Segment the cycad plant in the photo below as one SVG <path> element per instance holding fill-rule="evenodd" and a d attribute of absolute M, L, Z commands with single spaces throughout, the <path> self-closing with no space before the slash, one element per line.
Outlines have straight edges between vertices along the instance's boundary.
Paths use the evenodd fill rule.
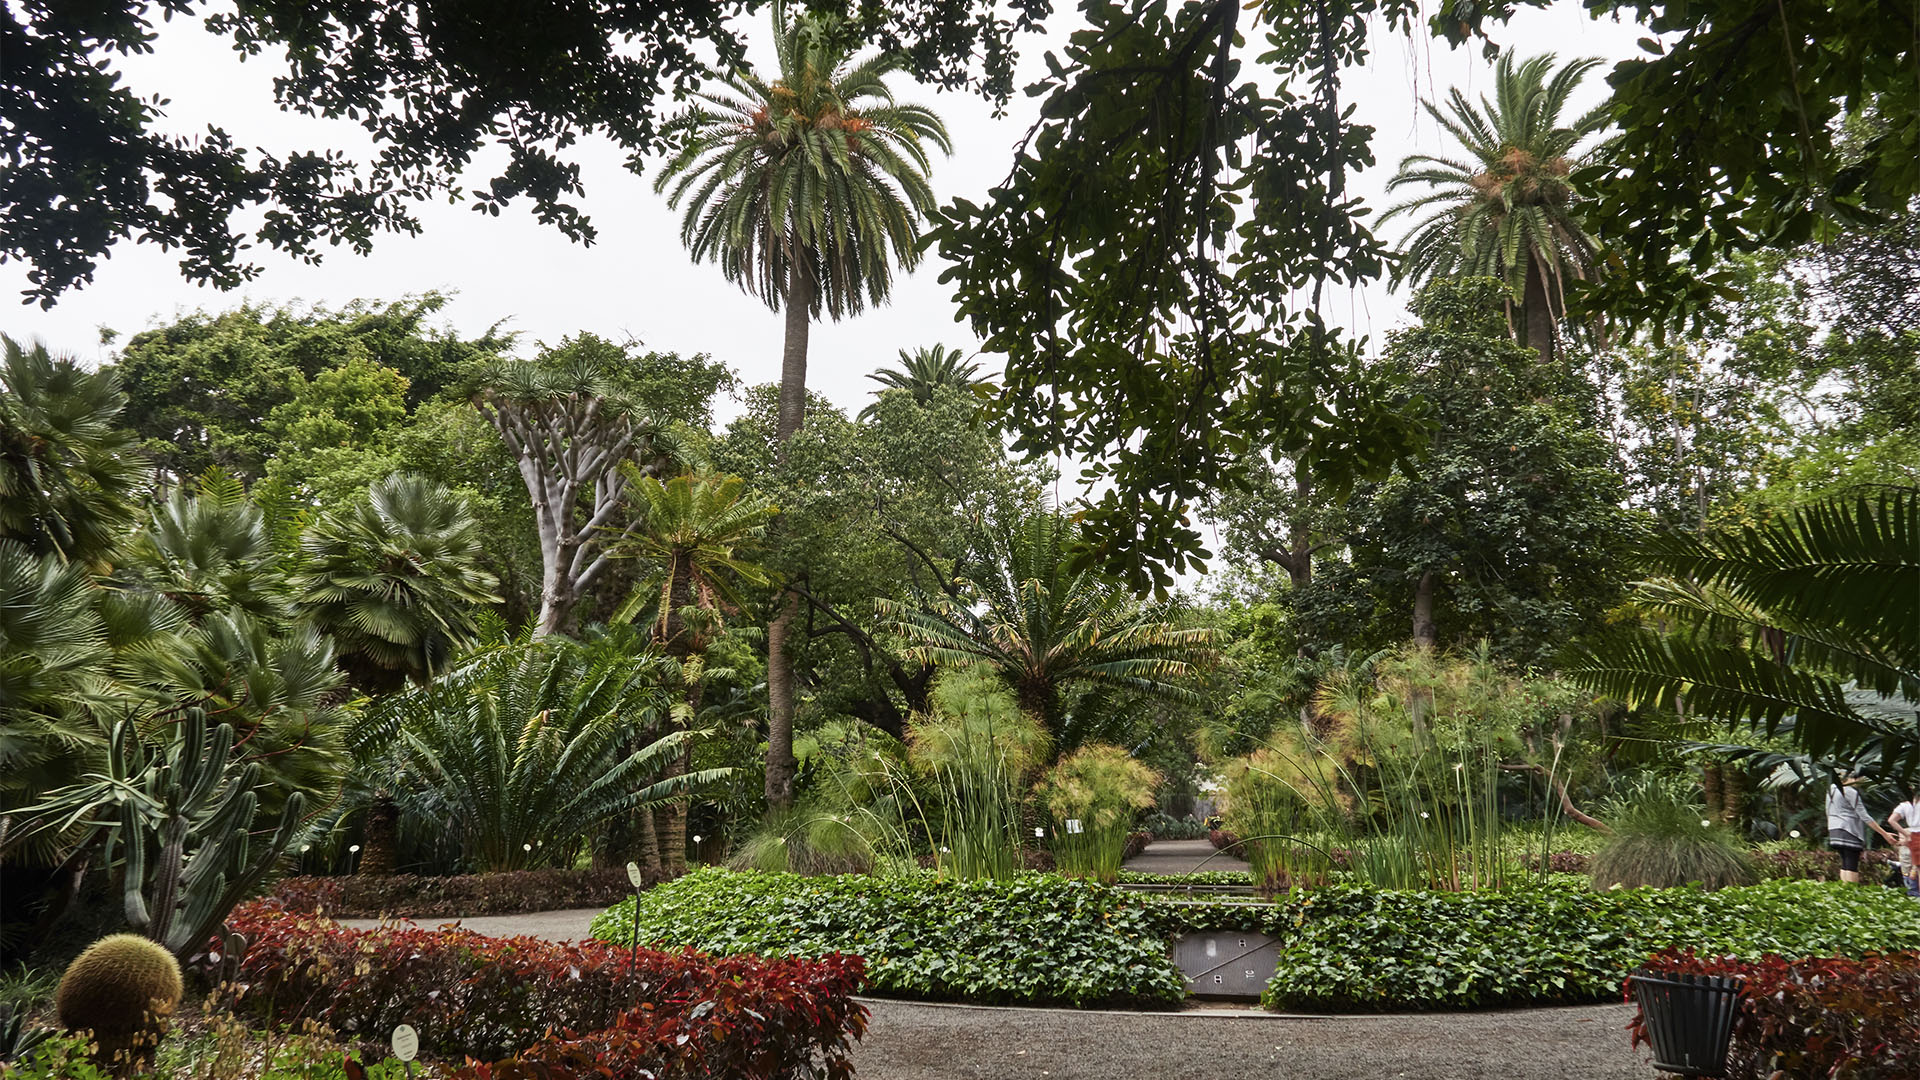
<path fill-rule="evenodd" d="M 1108 883 L 1115 881 L 1124 855 L 1126 841 L 1138 813 L 1154 804 L 1159 775 L 1118 746 L 1090 743 L 1055 763 L 1046 775 L 1039 789 L 1040 799 L 1052 820 L 1052 847 L 1057 868 L 1068 875 L 1092 877 Z"/>
<path fill-rule="evenodd" d="M 939 345 L 899 351 L 900 363 L 897 368 L 882 368 L 866 377 L 883 388 L 875 394 L 883 394 L 890 390 L 904 390 L 922 405 L 928 404 L 939 389 L 946 388 L 969 394 L 988 384 L 979 377 L 980 362 L 967 360 L 960 350 Z M 864 421 L 872 416 L 878 406 L 869 405 L 858 414 Z"/>
<path fill-rule="evenodd" d="M 1067 693 L 1076 689 L 1136 693 L 1184 702 L 1195 699 L 1186 679 L 1212 658 L 1215 633 L 1209 628 L 1181 626 L 1164 611 L 1142 603 L 1091 568 L 1073 566 L 1073 528 L 1056 513 L 1041 510 L 1004 534 L 987 534 L 958 568 L 961 595 L 916 591 L 914 604 L 877 600 L 879 614 L 908 641 L 920 661 L 954 668 L 983 663 L 1013 690 L 1021 709 L 1040 718 L 1061 749 L 1071 749 L 1097 733 L 1098 715 L 1069 713 Z"/>
<path fill-rule="evenodd" d="M 1458 143 L 1463 156 L 1413 155 L 1403 159 L 1387 190 L 1422 184 L 1430 190 L 1391 207 L 1380 220 L 1419 216 L 1402 244 L 1396 280 L 1423 284 L 1435 277 L 1492 277 L 1502 279 L 1521 301 L 1517 320 L 1510 304 L 1508 313 L 1519 340 L 1539 351 L 1543 359 L 1554 355 L 1555 328 L 1566 313 L 1566 281 L 1589 278 L 1598 267 L 1597 245 L 1578 222 L 1576 170 L 1585 164 L 1593 137 L 1606 127 L 1609 115 L 1605 104 L 1570 120 L 1562 119 L 1570 98 L 1587 73 L 1602 63 L 1597 59 L 1576 60 L 1555 72 L 1552 53 L 1519 62 L 1511 49 L 1501 56 L 1496 67 L 1493 100 L 1483 99 L 1476 105 L 1457 89 L 1451 91 L 1446 112 L 1424 100 L 1425 111 Z"/>
<path fill-rule="evenodd" d="M 1640 707 L 1681 707 L 1690 715 L 1739 729 L 1785 735 L 1808 757 L 1857 766 L 1890 779 L 1907 780 L 1920 766 L 1920 609 L 1920 490 L 1898 490 L 1813 503 L 1764 524 L 1716 535 L 1664 537 L 1643 548 L 1643 567 L 1654 576 L 1639 598 L 1668 623 L 1672 633 L 1648 629 L 1604 643 L 1572 661 L 1568 677 L 1597 692 Z"/>
<path fill-rule="evenodd" d="M 478 614 L 500 599 L 493 591 L 497 580 L 480 566 L 484 546 L 476 521 L 463 499 L 437 484 L 410 474 L 395 474 L 373 484 L 364 503 L 320 517 L 303 540 L 305 564 L 297 583 L 302 613 L 336 640 L 345 666 L 362 689 L 391 689 L 404 679 L 425 680 L 475 638 Z"/>
<path fill-rule="evenodd" d="M 714 768 L 666 779 L 666 762 L 697 733 L 683 728 L 651 739 L 646 733 L 663 731 L 672 702 L 658 685 L 658 658 L 624 649 L 600 648 L 553 637 L 484 646 L 426 685 L 411 687 L 375 702 L 352 737 L 366 784 L 391 791 L 405 814 L 451 833 L 467 866 L 483 872 L 571 864 L 598 831 L 635 812 L 723 778 L 728 770 Z"/>

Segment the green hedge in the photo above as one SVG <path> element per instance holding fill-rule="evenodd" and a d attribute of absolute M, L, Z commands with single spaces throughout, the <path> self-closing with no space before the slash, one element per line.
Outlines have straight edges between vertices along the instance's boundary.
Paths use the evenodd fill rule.
<path fill-rule="evenodd" d="M 1841 956 L 1920 947 L 1920 907 L 1892 890 L 1803 881 L 1776 881 L 1707 893 L 1696 889 L 1585 891 L 1547 887 L 1494 894 L 1397 892 L 1349 887 L 1324 888 L 1246 921 L 1285 936 L 1279 967 L 1262 1000 L 1271 1007 L 1330 1009 L 1393 1009 L 1567 1003 L 1616 998 L 1624 976 L 1653 953 L 1672 947 L 1751 960 L 1771 953 L 1791 958 Z"/>
<path fill-rule="evenodd" d="M 641 942 L 720 953 L 817 956 L 836 951 L 867 956 L 872 988 L 882 994 L 979 1002 L 1168 1005 L 1179 1001 L 1185 983 L 1167 958 L 1167 943 L 1180 932 L 1254 929 L 1282 939 L 1280 965 L 1263 998 L 1272 1008 L 1388 1010 L 1588 1002 L 1616 998 L 1626 974 L 1652 953 L 1673 947 L 1751 960 L 1770 953 L 1796 958 L 1920 948 L 1920 907 L 1891 890 L 1806 881 L 1778 881 L 1708 893 L 1695 889 L 1592 891 L 1579 887 L 1547 886 L 1493 893 L 1438 893 L 1331 885 L 1276 904 L 1163 899 L 1050 875 L 1025 875 L 1012 882 L 955 883 L 924 876 L 817 878 L 709 870 L 651 889 L 640 898 Z M 595 920 L 595 936 L 624 944 L 633 925 L 630 899 Z"/>
<path fill-rule="evenodd" d="M 871 989 L 889 995 L 974 1002 L 1171 1007 L 1181 1002 L 1186 988 L 1145 908 L 1126 894 L 1098 884 L 1046 874 L 1022 875 L 1013 881 L 952 882 L 926 875 L 821 877 L 705 870 L 646 891 L 639 900 L 640 941 L 713 953 L 815 956 L 838 952 L 864 956 Z M 625 944 L 633 928 L 634 902 L 631 898 L 598 916 L 591 932 L 603 940 Z"/>

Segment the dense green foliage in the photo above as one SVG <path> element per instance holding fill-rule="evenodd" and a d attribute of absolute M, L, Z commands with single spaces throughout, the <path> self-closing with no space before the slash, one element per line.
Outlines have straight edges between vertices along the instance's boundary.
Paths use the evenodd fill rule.
<path fill-rule="evenodd" d="M 1282 961 L 1262 1000 L 1283 1007 L 1384 1010 L 1606 1000 L 1617 995 L 1624 977 L 1654 952 L 1672 947 L 1753 960 L 1772 953 L 1788 957 L 1851 955 L 1913 947 L 1920 939 L 1909 900 L 1891 890 L 1814 882 L 1771 882 L 1711 892 L 1692 890 L 1624 890 L 1606 893 L 1558 889 L 1519 890 L 1505 893 L 1416 893 L 1337 887 L 1313 892 L 1284 906 Z"/>
<path fill-rule="evenodd" d="M 817 956 L 840 952 L 865 956 L 872 989 L 898 996 L 997 1003 L 1172 1006 L 1184 995 L 1184 983 L 1165 955 L 1164 943 L 1140 905 L 1120 892 L 1082 880 L 1030 874 L 1010 880 L 958 881 L 927 876 L 807 878 L 783 874 L 702 871 L 640 894 L 640 941 L 668 947 L 689 947 L 722 955 Z M 593 934 L 603 941 L 626 942 L 634 932 L 635 904 L 626 900 L 595 919 Z"/>
<path fill-rule="evenodd" d="M 1281 938 L 1280 967 L 1266 994 L 1267 1004 L 1293 1008 L 1394 1009 L 1586 1002 L 1612 998 L 1627 973 L 1654 952 L 1670 947 L 1745 958 L 1853 955 L 1920 944 L 1907 900 L 1891 891 L 1815 882 L 1774 882 L 1707 893 L 1691 889 L 1594 892 L 1580 886 L 1455 893 L 1336 886 L 1306 891 L 1278 904 L 1163 902 L 1078 880 L 1027 874 L 1009 882 L 956 883 L 929 876 L 802 878 L 791 875 L 705 871 L 643 892 L 637 908 L 641 941 L 713 952 L 813 956 L 842 951 L 867 957 L 873 989 L 886 994 L 989 1002 L 1148 1003 L 1176 1000 L 1185 991 L 1164 950 L 1171 937 L 1189 931 L 1254 929 Z M 635 905 L 625 900 L 597 918 L 593 933 L 604 941 L 625 942 L 633 932 Z"/>

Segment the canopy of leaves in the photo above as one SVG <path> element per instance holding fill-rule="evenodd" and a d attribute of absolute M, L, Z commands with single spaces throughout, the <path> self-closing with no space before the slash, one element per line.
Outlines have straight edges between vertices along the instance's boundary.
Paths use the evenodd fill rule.
<path fill-rule="evenodd" d="M 992 353 L 1006 356 L 1003 408 L 1020 450 L 1070 453 L 1095 462 L 1089 476 L 1112 484 L 1086 513 L 1090 553 L 1137 585 L 1159 583 L 1207 554 L 1186 510 L 1206 488 L 1234 482 L 1237 465 L 1257 447 L 1279 447 L 1338 484 L 1381 472 L 1415 445 L 1415 429 L 1349 373 L 1357 355 L 1326 325 L 1318 308 L 1321 287 L 1375 278 L 1385 270 L 1386 250 L 1357 220 L 1344 175 L 1372 163 L 1368 128 L 1349 123 L 1339 100 L 1340 68 L 1365 59 L 1367 19 L 1376 13 L 1401 26 L 1413 8 L 1397 0 L 1266 5 L 1257 8 L 1271 47 L 1260 80 L 1239 81 L 1240 3 L 1132 4 L 1087 0 L 1087 22 L 1029 93 L 1043 97 L 1042 117 L 1022 143 L 1008 177 L 979 204 L 956 199 L 933 230 L 959 310 Z M 1308 93 L 1261 89 L 1275 75 L 1309 85 Z"/>
<path fill-rule="evenodd" d="M 0 174 L 0 255 L 30 264 L 27 300 L 50 307 L 62 293 L 90 281 L 99 259 L 126 239 L 182 250 L 181 271 L 192 280 L 232 289 L 260 272 L 245 249 L 266 246 L 312 262 L 334 246 L 365 254 L 379 232 L 419 233 L 415 202 L 466 196 L 477 210 L 494 215 L 518 199 L 530 199 L 536 217 L 577 241 L 592 242 L 597 232 L 577 204 L 585 188 L 568 151 L 585 135 L 602 134 L 638 158 L 660 145 L 659 101 L 678 98 L 737 63 L 744 49 L 736 17 L 759 7 L 759 0 L 416 0 L 382 5 L 352 0 L 258 0 L 233 7 L 196 0 L 119 0 L 78 6 L 58 0 L 24 0 L 0 16 L 0 52 L 10 58 L 0 79 L 0 153 L 11 165 Z M 165 129 L 161 101 L 126 81 L 121 58 L 156 49 L 157 19 L 205 15 L 204 24 L 255 63 L 273 64 L 275 103 L 288 112 L 355 121 L 376 146 L 372 161 L 358 164 L 336 150 L 253 154 L 217 125 L 198 137 Z M 856 12 L 846 31 L 908 57 L 916 73 L 954 87 L 971 81 L 1002 101 L 1011 92 L 1012 38 L 1051 13 L 1050 0 L 1016 0 L 1007 12 L 977 0 L 892 0 L 883 4 L 822 0 L 821 9 Z M 463 175 L 483 151 L 497 148 L 505 155 L 495 174 L 470 188 Z"/>

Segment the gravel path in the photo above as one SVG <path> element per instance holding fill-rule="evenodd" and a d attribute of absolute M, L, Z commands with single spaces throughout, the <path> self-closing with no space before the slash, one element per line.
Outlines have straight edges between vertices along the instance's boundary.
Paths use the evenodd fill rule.
<path fill-rule="evenodd" d="M 1063 1009 L 991 1009 L 866 999 L 872 1013 L 869 1030 L 853 1055 L 860 1080 L 1251 1080 L 1268 1077 L 1304 1080 L 1646 1080 L 1655 1075 L 1623 1031 L 1632 1008 L 1615 1005 L 1490 1012 L 1280 1018 L 1253 1008 L 1207 1004 L 1182 1013 L 1086 1012 Z M 483 934 L 536 936 L 560 941 L 583 938 L 598 908 L 418 922 L 429 927 L 453 921 Z M 365 928 L 379 925 L 377 920 L 341 920 L 342 925 Z M 1183 842 L 1164 842 L 1149 849 L 1172 848 Z"/>
<path fill-rule="evenodd" d="M 1089 1013 L 1036 1009 L 972 1009 L 874 1000 L 870 1028 L 853 1057 L 860 1080 L 1249 1080 L 1266 1077 L 1308 1080 L 1647 1080 L 1657 1074 L 1630 1045 L 1624 1027 L 1633 1009 L 1619 1005 L 1494 1012 L 1291 1018 L 1252 1014 L 1245 1016 Z"/>
<path fill-rule="evenodd" d="M 1124 869 L 1146 873 L 1169 874 L 1222 871 L 1249 871 L 1249 862 L 1232 854 L 1216 851 L 1208 839 L 1192 840 L 1155 840 L 1140 854 L 1124 863 Z"/>

